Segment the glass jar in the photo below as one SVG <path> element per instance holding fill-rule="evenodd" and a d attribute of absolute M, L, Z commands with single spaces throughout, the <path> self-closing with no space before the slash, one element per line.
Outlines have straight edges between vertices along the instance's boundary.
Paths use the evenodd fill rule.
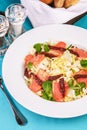
<path fill-rule="evenodd" d="M 5 16 L 1 15 L 0 16 L 0 58 L 2 55 L 3 57 L 5 53 L 10 44 L 7 38 L 6 39 L 6 34 L 8 30 L 9 26 L 9 24 L 8 20 Z"/>
<path fill-rule="evenodd" d="M 23 24 L 25 20 L 27 15 L 26 14 L 26 8 L 21 4 L 11 4 L 10 7 L 9 5 L 5 11 L 5 14 L 9 21 L 10 25 L 10 33 L 9 31 L 10 34 L 14 39 L 21 35 L 23 32 Z"/>

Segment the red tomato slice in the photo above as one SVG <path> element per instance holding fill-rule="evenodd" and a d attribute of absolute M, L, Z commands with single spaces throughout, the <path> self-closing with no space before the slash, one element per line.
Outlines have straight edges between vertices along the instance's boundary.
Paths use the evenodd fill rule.
<path fill-rule="evenodd" d="M 78 71 L 80 72 L 75 73 L 75 75 L 78 74 L 87 74 L 87 71 L 82 69 L 83 70 Z"/>
<path fill-rule="evenodd" d="M 25 64 L 26 66 L 29 62 L 33 62 L 33 58 L 34 56 L 30 54 L 26 56 L 24 60 L 25 60 Z"/>
<path fill-rule="evenodd" d="M 63 96 L 61 92 L 60 91 L 60 87 L 58 82 L 54 81 L 53 84 L 53 96 L 54 100 L 58 102 L 58 101 L 61 102 L 63 101 Z"/>
<path fill-rule="evenodd" d="M 87 78 L 79 78 L 78 77 L 77 82 L 84 82 L 86 85 L 87 88 Z M 80 70 L 80 71 L 75 74 L 87 74 L 87 71 L 85 70 Z"/>
<path fill-rule="evenodd" d="M 63 52 L 59 50 L 54 50 L 52 49 L 48 52 L 56 56 L 61 56 L 59 55 L 63 54 Z M 55 46 L 57 47 L 66 48 L 66 43 L 61 41 L 62 42 L 58 42 Z"/>
<path fill-rule="evenodd" d="M 66 43 L 61 41 L 59 42 L 54 46 L 59 47 L 66 48 Z"/>
<path fill-rule="evenodd" d="M 45 70 L 41 69 L 40 68 L 37 74 L 38 78 L 42 80 L 43 81 L 44 81 L 48 80 L 49 76 L 49 75 Z"/>
<path fill-rule="evenodd" d="M 44 54 L 37 54 L 39 55 L 35 55 L 33 61 L 33 63 L 36 67 L 39 63 L 40 64 L 41 61 L 45 58 Z"/>
<path fill-rule="evenodd" d="M 41 90 L 42 86 L 38 85 L 36 81 L 34 80 L 36 79 L 32 79 L 32 82 L 29 86 L 29 87 L 33 92 L 37 92 Z"/>
<path fill-rule="evenodd" d="M 25 65 L 26 65 L 30 62 L 34 63 L 32 64 L 36 66 L 44 59 L 45 56 L 43 54 L 33 55 L 30 54 L 26 56 L 25 59 Z"/>
<path fill-rule="evenodd" d="M 55 55 L 56 56 L 60 56 L 63 52 L 59 50 L 54 50 L 52 49 L 48 52 Z M 61 41 L 62 42 L 58 42 L 55 46 L 57 47 L 66 48 L 66 43 L 65 43 Z"/>
<path fill-rule="evenodd" d="M 62 52 L 58 50 L 51 50 L 48 52 L 56 56 L 60 56 L 63 52 Z"/>
<path fill-rule="evenodd" d="M 64 101 L 64 98 L 66 95 L 67 97 L 68 91 L 69 93 L 69 88 L 67 83 L 65 81 L 65 96 L 63 97 L 62 92 L 61 94 L 59 83 L 55 81 L 53 83 L 53 99 L 54 97 L 55 101 L 59 101 L 60 102 Z"/>
<path fill-rule="evenodd" d="M 85 50 L 77 48 L 73 48 L 72 50 L 78 53 L 80 58 L 87 58 L 87 52 Z"/>
<path fill-rule="evenodd" d="M 77 79 L 78 84 L 80 82 L 84 82 L 86 85 L 87 88 L 87 78 L 81 78 Z"/>

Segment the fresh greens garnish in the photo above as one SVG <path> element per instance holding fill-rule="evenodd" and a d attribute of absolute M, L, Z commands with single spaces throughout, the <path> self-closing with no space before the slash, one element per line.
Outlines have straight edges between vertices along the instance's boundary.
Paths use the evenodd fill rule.
<path fill-rule="evenodd" d="M 82 67 L 86 68 L 87 66 L 87 60 L 81 60 L 80 63 Z"/>
<path fill-rule="evenodd" d="M 68 50 L 72 47 L 72 44 L 71 44 L 65 49 Z"/>
<path fill-rule="evenodd" d="M 46 81 L 44 82 L 43 82 L 42 86 L 44 91 L 43 94 L 43 96 L 42 97 L 48 100 L 51 100 L 52 98 L 52 81 Z"/>
<path fill-rule="evenodd" d="M 27 66 L 30 70 L 33 66 L 33 63 L 31 62 L 29 62 Z"/>
<path fill-rule="evenodd" d="M 53 100 L 52 95 L 52 93 L 49 94 L 49 95 L 44 92 L 42 96 L 42 98 L 46 99 L 47 100 Z"/>
<path fill-rule="evenodd" d="M 75 83 L 77 82 L 73 79 L 70 79 L 68 82 L 68 86 L 72 89 L 74 90 L 76 96 L 78 96 L 82 91 L 83 93 L 83 88 L 86 88 L 86 84 L 83 82 Z"/>
<path fill-rule="evenodd" d="M 77 96 L 82 92 L 83 92 L 83 88 L 86 88 L 86 84 L 84 82 L 80 82 L 76 84 L 73 89 L 74 89 L 75 93 L 76 97 Z"/>
<path fill-rule="evenodd" d="M 47 99 L 45 100 L 49 100 L 49 99 L 46 93 L 44 92 L 42 96 L 42 98 Z"/>
<path fill-rule="evenodd" d="M 50 50 L 49 46 L 47 45 L 49 44 L 44 44 L 44 51 L 47 52 Z"/>
<path fill-rule="evenodd" d="M 74 79 L 70 79 L 68 82 L 68 86 L 71 88 L 73 88 L 74 84 Z"/>
<path fill-rule="evenodd" d="M 40 53 L 42 49 L 42 44 L 40 43 L 38 43 L 33 46 L 35 48 L 36 52 Z"/>
<path fill-rule="evenodd" d="M 76 96 L 80 95 L 80 91 L 81 90 L 77 89 L 75 91 L 75 96 Z"/>
<path fill-rule="evenodd" d="M 48 81 L 50 80 L 43 82 L 42 86 L 44 91 L 48 94 L 48 92 L 49 94 L 52 89 L 52 81 Z"/>
<path fill-rule="evenodd" d="M 48 52 L 50 49 L 48 44 L 36 43 L 33 47 L 36 51 L 36 52 L 40 53 L 42 51 L 42 47 L 45 52 Z"/>
<path fill-rule="evenodd" d="M 80 82 L 78 83 L 80 87 L 81 88 L 86 88 L 86 84 L 84 82 Z"/>

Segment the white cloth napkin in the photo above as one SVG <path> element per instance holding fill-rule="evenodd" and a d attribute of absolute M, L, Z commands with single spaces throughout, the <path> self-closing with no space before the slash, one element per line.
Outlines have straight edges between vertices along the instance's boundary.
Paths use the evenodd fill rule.
<path fill-rule="evenodd" d="M 64 8 L 53 8 L 42 2 L 38 0 L 21 0 L 21 3 L 26 7 L 27 11 L 28 15 L 27 13 L 29 19 L 31 22 L 33 26 L 34 27 L 35 27 L 47 24 L 52 24 L 56 23 L 56 24 L 60 23 L 64 23 L 77 16 L 85 12 L 86 10 L 87 12 L 87 0 L 79 0 L 81 1 L 77 3 L 77 4 L 66 9 Z"/>

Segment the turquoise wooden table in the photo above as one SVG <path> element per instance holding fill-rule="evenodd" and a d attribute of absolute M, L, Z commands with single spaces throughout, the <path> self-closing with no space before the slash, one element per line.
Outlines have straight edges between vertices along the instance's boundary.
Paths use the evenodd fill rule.
<path fill-rule="evenodd" d="M 58 119 L 52 118 L 51 118 L 39 115 L 32 112 L 26 109 L 22 106 L 19 104 L 13 99 L 18 108 L 23 113 L 26 118 L 27 118 L 28 122 L 25 126 L 21 126 L 16 123 L 18 122 L 16 122 L 11 108 L 7 100 L 7 99 L 3 93 L 1 89 L 0 90 L 0 130 L 86 130 L 87 128 L 87 115 L 84 115 L 79 117 L 63 119 L 56 118 Z M 18 0 L 0 0 L 0 11 L 4 11 L 8 5 L 12 4 L 13 3 L 20 3 L 20 1 Z M 87 15 L 86 15 L 73 25 L 78 26 L 79 26 L 83 28 L 87 29 Z M 24 25 L 26 29 L 27 30 L 33 29 L 32 28 L 32 26 L 29 20 L 27 19 Z M 0 59 L 0 75 L 2 71 L 2 63 L 3 59 Z"/>

